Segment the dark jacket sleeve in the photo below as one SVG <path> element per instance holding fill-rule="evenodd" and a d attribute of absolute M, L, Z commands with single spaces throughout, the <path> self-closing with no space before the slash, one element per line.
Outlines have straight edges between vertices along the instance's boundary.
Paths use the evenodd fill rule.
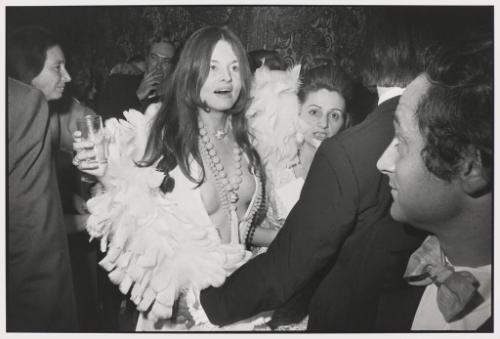
<path fill-rule="evenodd" d="M 246 318 L 263 311 L 277 308 L 299 291 L 327 265 L 331 262 L 345 238 L 354 227 L 358 196 L 357 184 L 348 158 L 341 144 L 334 138 L 322 144 L 315 157 L 298 202 L 292 210 L 285 223 L 266 253 L 257 256 L 231 275 L 220 288 L 209 288 L 201 292 L 201 303 L 211 322 L 218 325 L 226 325 Z"/>

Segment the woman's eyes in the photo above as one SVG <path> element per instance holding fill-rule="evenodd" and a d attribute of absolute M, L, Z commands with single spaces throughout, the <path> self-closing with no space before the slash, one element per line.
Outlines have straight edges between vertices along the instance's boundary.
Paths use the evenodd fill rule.
<path fill-rule="evenodd" d="M 233 72 L 238 72 L 239 70 L 239 65 L 232 65 L 231 67 L 230 65 L 230 70 Z M 218 71 L 219 69 L 220 68 L 216 65 L 210 65 L 210 70 L 213 71 Z"/>
<path fill-rule="evenodd" d="M 53 67 L 55 71 L 60 72 L 62 72 L 64 65 L 65 64 L 62 63 L 58 64 Z"/>
<path fill-rule="evenodd" d="M 341 113 L 337 112 L 332 112 L 328 113 L 328 119 L 331 120 L 336 121 L 341 118 Z M 322 117 L 323 115 L 321 110 L 317 109 L 312 109 L 308 111 L 309 115 L 316 117 Z"/>
<path fill-rule="evenodd" d="M 335 120 L 335 121 L 339 119 L 340 118 L 340 114 L 337 112 L 332 113 L 330 114 L 330 118 L 331 120 Z"/>
<path fill-rule="evenodd" d="M 320 111 L 316 109 L 310 109 L 308 113 L 312 116 L 318 116 L 320 113 Z"/>

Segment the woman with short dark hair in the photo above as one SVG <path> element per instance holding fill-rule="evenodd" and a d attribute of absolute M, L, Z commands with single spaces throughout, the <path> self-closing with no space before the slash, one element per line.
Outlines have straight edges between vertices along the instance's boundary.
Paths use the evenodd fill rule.
<path fill-rule="evenodd" d="M 24 27 L 8 35 L 7 46 L 8 99 L 9 187 L 8 205 L 9 209 L 7 225 L 8 231 L 7 330 L 29 332 L 69 332 L 78 330 L 76 309 L 66 231 L 54 165 L 54 135 L 47 102 L 61 97 L 65 85 L 70 79 L 64 65 L 64 56 L 60 47 L 50 32 L 38 27 Z"/>
<path fill-rule="evenodd" d="M 9 77 L 13 78 L 35 87 L 42 91 L 47 101 L 54 100 L 61 98 L 66 84 L 71 78 L 65 67 L 65 59 L 64 54 L 59 44 L 51 32 L 41 27 L 32 26 L 19 29 L 11 34 L 8 38 L 7 49 L 7 73 Z"/>

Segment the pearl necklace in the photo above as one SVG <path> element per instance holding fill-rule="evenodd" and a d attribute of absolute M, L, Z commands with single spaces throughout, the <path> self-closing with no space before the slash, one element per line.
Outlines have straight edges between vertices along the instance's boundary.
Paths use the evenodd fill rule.
<path fill-rule="evenodd" d="M 225 138 L 228 134 L 231 127 L 231 117 L 229 116 L 226 120 L 225 126 L 223 128 L 217 129 L 214 131 L 209 131 L 209 129 L 205 126 L 203 124 L 203 128 L 205 128 L 205 130 L 214 136 L 217 140 L 221 140 Z"/>
<path fill-rule="evenodd" d="M 225 129 L 219 129 L 215 131 L 214 135 L 218 140 L 222 140 L 228 134 L 228 130 L 227 128 Z"/>
<path fill-rule="evenodd" d="M 239 199 L 238 191 L 243 178 L 242 163 L 242 151 L 236 142 L 233 142 L 233 158 L 235 162 L 235 177 L 229 178 L 225 170 L 220 158 L 217 153 L 215 146 L 211 140 L 208 132 L 203 122 L 199 118 L 199 132 L 200 136 L 199 141 L 201 155 L 205 158 L 214 176 L 218 190 L 222 205 L 225 207 L 229 207 L 234 210 L 236 210 L 236 203 Z M 229 202 L 230 206 L 226 206 Z"/>
<path fill-rule="evenodd" d="M 207 130 L 200 117 L 198 121 L 199 127 L 199 147 L 203 162 L 207 164 L 214 176 L 217 190 L 222 208 L 226 211 L 230 224 L 233 217 L 236 213 L 237 208 L 236 203 L 239 199 L 238 191 L 242 180 L 243 173 L 241 169 L 241 161 L 242 151 L 235 141 L 233 144 L 233 158 L 235 161 L 235 176 L 229 179 L 227 174 L 215 149 L 215 147 L 210 138 Z M 261 207 L 263 196 L 261 190 L 260 181 L 257 181 L 257 194 L 251 205 L 250 209 L 245 217 L 240 221 L 236 220 L 238 227 L 238 239 L 241 244 L 248 245 L 252 240 L 256 227 L 252 227 L 252 221 L 256 213 Z"/>

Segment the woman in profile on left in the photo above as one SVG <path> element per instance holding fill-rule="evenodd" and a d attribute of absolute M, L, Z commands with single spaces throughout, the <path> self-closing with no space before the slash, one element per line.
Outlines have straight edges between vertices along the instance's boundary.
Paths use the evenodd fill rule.
<path fill-rule="evenodd" d="M 51 32 L 39 27 L 22 27 L 7 36 L 8 113 L 8 193 L 7 246 L 8 250 L 7 277 L 6 327 L 8 331 L 37 332 L 71 332 L 78 331 L 77 317 L 67 238 L 54 164 L 55 141 L 59 139 L 59 128 L 53 128 L 49 113 L 48 102 L 61 98 L 66 85 L 71 79 L 65 67 L 65 57 L 60 45 Z"/>

